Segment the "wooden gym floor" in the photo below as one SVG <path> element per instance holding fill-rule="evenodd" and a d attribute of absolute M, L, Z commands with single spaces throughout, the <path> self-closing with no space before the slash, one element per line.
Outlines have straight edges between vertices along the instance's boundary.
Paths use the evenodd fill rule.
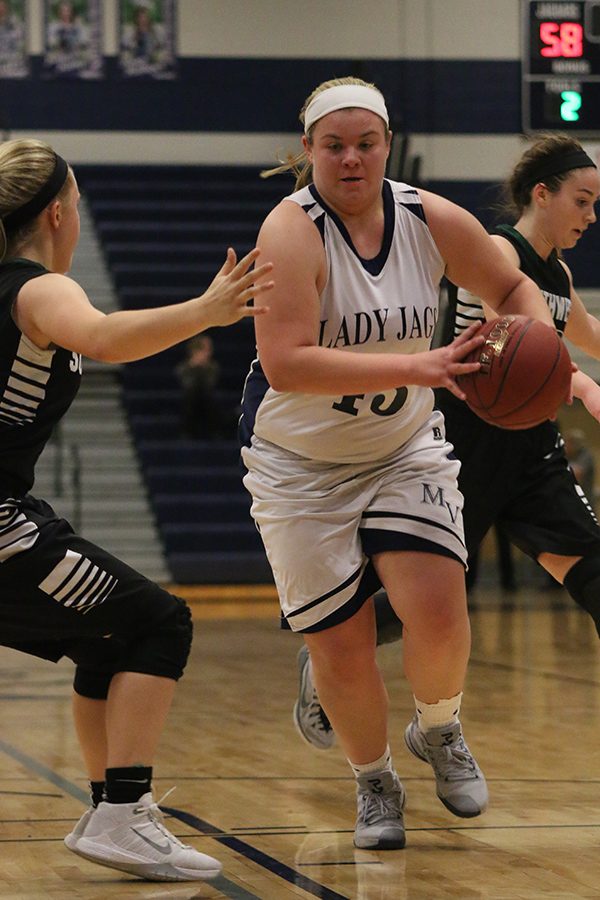
<path fill-rule="evenodd" d="M 466 738 L 490 780 L 491 808 L 477 820 L 455 819 L 436 799 L 431 771 L 405 750 L 401 734 L 412 713 L 412 699 L 401 671 L 402 644 L 380 647 L 379 656 L 390 694 L 391 740 L 396 766 L 408 792 L 406 850 L 382 853 L 355 850 L 351 844 L 355 811 L 353 781 L 339 750 L 316 752 L 298 739 L 290 715 L 296 692 L 296 656 L 300 638 L 279 631 L 273 589 L 230 589 L 189 591 L 196 618 L 196 636 L 189 667 L 178 691 L 156 765 L 155 796 L 177 787 L 164 803 L 173 812 L 168 825 L 181 839 L 223 860 L 225 873 L 214 883 L 154 884 L 88 863 L 67 851 L 61 840 L 83 812 L 87 797 L 70 716 L 71 664 L 52 665 L 0 648 L 0 691 L 3 726 L 0 736 L 0 898 L 76 900 L 231 898 L 235 900 L 287 900 L 293 898 L 336 900 L 524 900 L 600 897 L 600 648 L 592 623 L 574 607 L 563 590 L 521 589 L 511 595 L 483 586 L 472 597 L 473 650 L 463 710 Z"/>

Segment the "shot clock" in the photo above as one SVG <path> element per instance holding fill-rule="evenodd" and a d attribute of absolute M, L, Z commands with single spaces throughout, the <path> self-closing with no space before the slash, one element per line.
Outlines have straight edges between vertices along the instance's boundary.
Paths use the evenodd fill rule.
<path fill-rule="evenodd" d="M 600 135 L 600 0 L 522 0 L 523 27 L 522 68 L 522 122 L 524 132 L 556 130 L 594 136 Z"/>

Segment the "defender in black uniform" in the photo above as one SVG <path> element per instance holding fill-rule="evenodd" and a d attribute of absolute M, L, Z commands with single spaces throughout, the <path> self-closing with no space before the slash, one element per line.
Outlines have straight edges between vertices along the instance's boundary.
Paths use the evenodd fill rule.
<path fill-rule="evenodd" d="M 253 251 L 237 264 L 233 249 L 206 294 L 170 307 L 105 315 L 93 307 L 82 289 L 63 274 L 69 269 L 79 235 L 78 188 L 71 168 L 47 145 L 37 141 L 9 141 L 0 147 L 0 644 L 54 661 L 66 656 L 76 662 L 73 703 L 75 723 L 92 789 L 92 804 L 65 842 L 69 849 L 90 860 L 154 880 L 192 880 L 216 877 L 222 867 L 216 860 L 180 843 L 163 825 L 151 792 L 152 760 L 168 712 L 175 685 L 186 664 L 192 637 L 191 614 L 186 604 L 80 536 L 42 500 L 31 497 L 35 464 L 57 422 L 66 413 L 80 385 L 83 356 L 114 363 L 147 357 L 214 325 L 226 325 L 257 312 L 246 304 L 261 288 L 252 283 L 271 268 L 265 264 L 248 273 L 259 252 Z"/>
<path fill-rule="evenodd" d="M 547 421 L 530 429 L 508 430 L 489 425 L 470 410 L 467 405 L 456 402 L 445 392 L 438 392 L 438 407 L 444 412 L 447 434 L 462 465 L 459 482 L 465 495 L 464 517 L 467 546 L 470 554 L 476 550 L 494 522 L 498 522 L 512 542 L 533 559 L 537 560 L 561 583 L 578 561 L 572 557 L 598 556 L 600 578 L 600 529 L 590 503 L 579 487 L 566 459 L 563 441 L 555 421 Z M 565 333 L 572 307 L 570 274 L 554 249 L 544 260 L 525 237 L 514 227 L 502 225 L 493 232 L 509 243 L 518 257 L 520 268 L 536 281 L 547 300 L 558 332 Z M 474 315 L 482 315 L 482 307 L 460 291 L 450 290 L 453 296 L 455 331 L 459 332 Z M 589 386 L 590 404 L 593 413 L 598 387 L 593 383 Z M 578 380 L 587 389 L 588 376 L 575 375 L 574 391 Z M 595 622 L 600 627 L 600 598 Z M 596 171 L 590 167 L 587 171 L 597 178 Z"/>
<path fill-rule="evenodd" d="M 493 523 L 500 522 L 511 541 L 540 564 L 567 589 L 575 601 L 591 615 L 600 635 L 600 528 L 590 502 L 594 498 L 586 498 L 567 462 L 563 440 L 555 422 L 548 421 L 529 429 L 514 431 L 489 425 L 445 390 L 437 394 L 437 404 L 444 414 L 447 436 L 461 462 L 458 483 L 464 497 L 463 519 L 468 553 L 473 555 Z M 494 239 L 507 257 L 538 284 L 547 301 L 558 331 L 594 358 L 600 358 L 600 322 L 588 313 L 574 288 L 570 271 L 560 255 L 560 250 L 573 247 L 590 224 L 596 221 L 594 206 L 600 196 L 600 180 L 597 167 L 578 142 L 566 135 L 546 135 L 531 145 L 518 162 L 506 187 L 517 220 L 515 226 L 501 225 L 494 231 Z M 321 707 L 312 683 L 309 657 L 300 661 L 301 689 L 294 718 L 305 740 L 324 750 L 334 743 L 334 735 Z M 495 316 L 478 298 L 456 289 L 451 294 L 450 340 L 475 321 Z M 572 378 L 572 390 L 595 419 L 600 421 L 600 386 L 580 370 Z M 378 644 L 399 639 L 399 623 L 384 594 L 377 595 Z"/>

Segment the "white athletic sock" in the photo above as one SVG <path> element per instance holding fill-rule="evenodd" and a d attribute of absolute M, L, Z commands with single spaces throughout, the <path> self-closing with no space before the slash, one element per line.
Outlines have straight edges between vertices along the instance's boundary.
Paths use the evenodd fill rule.
<path fill-rule="evenodd" d="M 365 764 L 355 764 L 348 760 L 356 778 L 360 776 L 376 772 L 388 771 L 393 772 L 391 752 L 388 744 L 383 755 L 373 762 Z"/>
<path fill-rule="evenodd" d="M 451 724 L 456 724 L 459 720 L 459 715 L 462 696 L 462 692 L 451 698 L 440 700 L 434 704 L 430 704 L 420 701 L 415 697 L 415 703 L 419 728 L 423 733 L 430 729 Z"/>

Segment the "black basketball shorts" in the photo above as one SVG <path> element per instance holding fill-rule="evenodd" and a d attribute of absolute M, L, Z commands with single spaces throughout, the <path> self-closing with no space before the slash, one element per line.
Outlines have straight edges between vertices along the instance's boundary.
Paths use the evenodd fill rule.
<path fill-rule="evenodd" d="M 118 671 L 122 650 L 145 634 L 156 630 L 162 621 L 172 614 L 174 598 L 161 588 L 110 554 L 74 533 L 68 522 L 57 516 L 49 504 L 28 495 L 24 498 L 0 500 L 0 644 L 54 661 L 66 656 L 78 663 L 99 671 Z"/>
<path fill-rule="evenodd" d="M 564 454 L 563 442 L 556 424 L 549 421 L 530 429 L 513 431 L 490 426 L 471 412 L 465 404 L 447 396 L 437 398 L 446 420 L 446 435 L 461 463 L 458 482 L 464 497 L 463 518 L 467 548 L 470 555 L 475 551 L 491 526 L 498 521 L 502 524 L 510 540 L 525 553 L 535 560 L 543 552 L 568 556 L 584 556 L 600 552 L 600 528 L 590 503 L 577 483 Z"/>

